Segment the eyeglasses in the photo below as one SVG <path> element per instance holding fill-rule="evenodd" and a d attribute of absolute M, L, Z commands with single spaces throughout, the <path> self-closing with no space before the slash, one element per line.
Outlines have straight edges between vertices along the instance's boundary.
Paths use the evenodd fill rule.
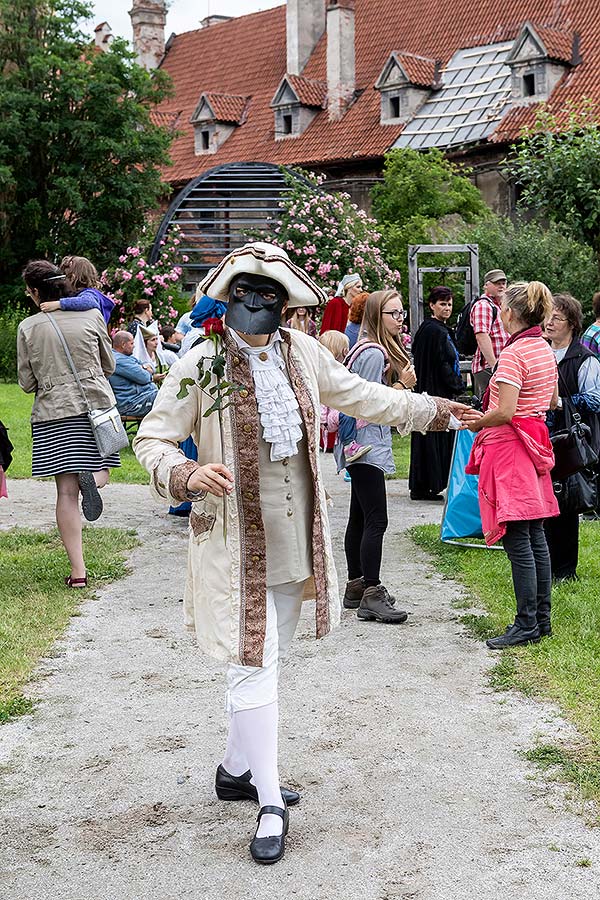
<path fill-rule="evenodd" d="M 392 311 L 383 311 L 383 315 L 389 315 L 396 321 L 402 321 L 405 317 L 405 312 L 402 310 L 394 310 Z"/>
<path fill-rule="evenodd" d="M 556 322 L 563 323 L 567 322 L 567 319 L 564 317 L 553 315 L 545 321 L 548 324 Z"/>

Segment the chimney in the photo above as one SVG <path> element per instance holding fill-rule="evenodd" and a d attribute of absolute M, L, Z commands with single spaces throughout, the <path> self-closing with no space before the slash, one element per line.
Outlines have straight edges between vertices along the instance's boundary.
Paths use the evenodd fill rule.
<path fill-rule="evenodd" d="M 287 74 L 300 75 L 325 29 L 326 21 L 326 0 L 287 0 L 286 15 L 287 43 Z"/>
<path fill-rule="evenodd" d="M 339 120 L 354 97 L 355 85 L 355 0 L 329 0 L 327 10 L 327 65 L 328 111 L 330 120 Z"/>
<path fill-rule="evenodd" d="M 207 28 L 217 24 L 220 24 L 227 21 L 230 21 L 233 17 L 217 14 L 207 16 L 200 21 L 200 28 Z"/>
<path fill-rule="evenodd" d="M 134 46 L 140 65 L 149 70 L 156 69 L 162 60 L 165 50 L 165 38 L 166 10 L 164 0 L 133 0 L 133 6 L 129 13 L 132 22 Z"/>
<path fill-rule="evenodd" d="M 106 22 L 101 22 L 94 30 L 95 46 L 102 51 L 107 51 L 109 48 L 114 36 L 113 37 L 111 26 Z"/>

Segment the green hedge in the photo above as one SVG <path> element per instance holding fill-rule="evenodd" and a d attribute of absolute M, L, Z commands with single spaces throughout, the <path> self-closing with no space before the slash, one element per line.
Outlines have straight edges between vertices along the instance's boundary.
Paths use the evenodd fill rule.
<path fill-rule="evenodd" d="M 13 382 L 17 380 L 17 360 L 16 337 L 19 324 L 28 314 L 27 310 L 19 307 L 11 308 L 0 311 L 0 381 L 9 381 Z"/>

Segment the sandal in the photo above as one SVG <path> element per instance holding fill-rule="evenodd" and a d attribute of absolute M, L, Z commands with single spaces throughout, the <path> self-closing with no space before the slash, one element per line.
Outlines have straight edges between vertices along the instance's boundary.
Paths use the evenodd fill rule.
<path fill-rule="evenodd" d="M 78 473 L 78 480 L 79 486 L 82 496 L 82 511 L 85 518 L 89 521 L 95 521 L 102 514 L 103 508 L 103 503 L 101 498 L 92 471 L 83 471 Z"/>
<path fill-rule="evenodd" d="M 88 581 L 87 576 L 80 578 L 74 578 L 71 576 L 69 576 L 64 579 L 66 587 L 75 588 L 84 588 L 88 586 Z"/>

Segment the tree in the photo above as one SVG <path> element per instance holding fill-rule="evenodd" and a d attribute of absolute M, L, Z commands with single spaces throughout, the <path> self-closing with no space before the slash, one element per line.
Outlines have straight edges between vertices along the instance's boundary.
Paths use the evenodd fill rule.
<path fill-rule="evenodd" d="M 591 313 L 591 298 L 597 287 L 597 270 L 594 252 L 589 246 L 565 235 L 557 225 L 551 224 L 545 228 L 535 221 L 515 220 L 491 215 L 470 225 L 445 231 L 444 239 L 452 243 L 476 243 L 479 247 L 480 273 L 499 267 L 505 271 L 510 281 L 542 280 L 554 292 L 567 291 L 580 300 L 586 313 Z"/>
<path fill-rule="evenodd" d="M 273 242 L 286 250 L 294 262 L 310 274 L 315 281 L 329 292 L 333 292 L 341 277 L 350 272 L 358 272 L 369 291 L 399 286 L 400 277 L 398 272 L 391 269 L 384 260 L 380 244 L 381 235 L 377 228 L 377 223 L 353 203 L 346 193 L 327 193 L 322 187 L 323 178 L 298 168 L 297 176 L 285 173 L 288 190 L 279 204 L 281 212 L 278 224 L 273 229 L 255 233 L 252 237 Z"/>
<path fill-rule="evenodd" d="M 513 147 L 514 156 L 509 164 L 509 172 L 522 189 L 520 204 L 534 210 L 567 231 L 577 240 L 593 247 L 600 264 L 600 127 L 597 121 L 597 112 L 590 103 L 568 108 L 566 125 L 546 109 L 539 111 L 534 127 L 524 132 L 518 144 Z"/>
<path fill-rule="evenodd" d="M 80 29 L 80 22 L 90 17 L 91 5 L 83 0 L 0 0 L 0 196 L 0 284 L 14 283 L 24 262 L 35 257 L 58 259 L 65 253 L 89 256 L 100 268 L 109 263 L 130 243 L 143 224 L 147 209 L 156 208 L 165 189 L 158 167 L 167 163 L 172 133 L 151 123 L 151 110 L 168 94 L 169 82 L 163 72 L 148 73 L 136 63 L 124 40 L 115 40 L 107 52 L 98 51 Z"/>
<path fill-rule="evenodd" d="M 491 214 L 478 189 L 469 178 L 470 169 L 460 168 L 448 161 L 438 149 L 431 149 L 425 152 L 405 148 L 393 150 L 386 155 L 383 182 L 373 189 L 373 210 L 383 232 L 385 252 L 389 263 L 400 270 L 405 281 L 407 276 L 407 252 L 409 244 L 430 243 L 440 221 L 449 218 L 468 223 Z"/>

